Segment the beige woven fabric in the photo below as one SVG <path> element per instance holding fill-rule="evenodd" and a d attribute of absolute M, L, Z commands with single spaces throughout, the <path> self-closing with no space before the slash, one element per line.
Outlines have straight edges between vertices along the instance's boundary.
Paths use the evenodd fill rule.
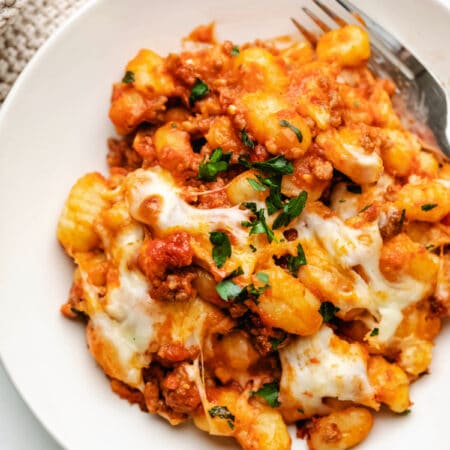
<path fill-rule="evenodd" d="M 2 103 L 15 80 L 36 51 L 55 30 L 61 24 L 77 9 L 88 0 L 0 0 L 0 104 Z"/>

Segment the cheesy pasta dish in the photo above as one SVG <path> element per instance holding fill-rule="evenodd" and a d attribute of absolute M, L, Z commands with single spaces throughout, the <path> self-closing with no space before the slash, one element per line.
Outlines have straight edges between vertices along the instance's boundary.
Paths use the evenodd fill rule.
<path fill-rule="evenodd" d="M 316 46 L 283 37 L 240 45 L 215 41 L 213 24 L 198 27 L 184 41 L 183 51 L 164 57 L 143 48 L 125 67 L 123 79 L 114 85 L 109 116 L 121 138 L 109 139 L 109 175 L 91 172 L 74 183 L 58 223 L 58 240 L 77 264 L 68 300 L 61 310 L 66 317 L 84 320 L 90 352 L 109 378 L 113 392 L 147 412 L 159 414 L 174 426 L 191 418 L 197 427 L 213 435 L 234 437 L 243 449 L 282 450 L 292 447 L 288 424 L 297 424 L 297 435 L 306 439 L 310 450 L 348 449 L 367 437 L 375 414 L 383 405 L 399 415 L 410 411 L 409 385 L 429 370 L 433 341 L 450 309 L 450 164 L 429 151 L 420 137 L 406 130 L 391 101 L 396 88 L 392 81 L 378 78 L 366 67 L 371 48 L 366 30 L 352 24 L 323 35 Z"/>

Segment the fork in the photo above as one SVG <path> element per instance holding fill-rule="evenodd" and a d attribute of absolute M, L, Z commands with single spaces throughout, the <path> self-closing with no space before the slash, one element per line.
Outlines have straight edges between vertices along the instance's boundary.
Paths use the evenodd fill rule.
<path fill-rule="evenodd" d="M 404 127 L 415 133 L 421 138 L 424 149 L 434 153 L 440 161 L 450 159 L 450 145 L 447 136 L 447 116 L 448 110 L 446 93 L 432 73 L 423 66 L 418 59 L 393 36 L 348 0 L 309 0 L 310 5 L 301 7 L 306 17 L 301 20 L 291 19 L 295 26 L 308 41 L 315 46 L 321 33 L 348 24 L 364 25 L 369 34 L 371 42 L 371 57 L 368 63 L 370 69 L 379 76 L 390 79 L 398 86 L 392 102 L 396 111 L 401 111 L 400 118 Z"/>

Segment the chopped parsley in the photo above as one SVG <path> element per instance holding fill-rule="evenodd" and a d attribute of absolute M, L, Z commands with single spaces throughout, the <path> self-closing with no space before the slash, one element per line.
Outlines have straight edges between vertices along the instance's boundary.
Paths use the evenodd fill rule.
<path fill-rule="evenodd" d="M 239 46 L 235 45 L 236 46 L 233 46 L 230 52 L 231 55 L 233 56 L 237 56 L 241 53 L 240 52 Z"/>
<path fill-rule="evenodd" d="M 270 342 L 274 351 L 277 351 L 280 344 L 281 344 L 286 340 L 287 336 L 287 334 L 285 333 L 283 333 L 282 337 L 278 338 L 272 338 L 274 337 L 269 338 L 269 342 Z"/>
<path fill-rule="evenodd" d="M 286 120 L 283 119 L 279 121 L 280 126 L 289 128 L 296 136 L 299 143 L 302 143 L 303 139 L 303 136 L 300 130 L 296 127 Z"/>
<path fill-rule="evenodd" d="M 234 423 L 235 417 L 229 410 L 226 406 L 215 406 L 210 409 L 209 410 L 208 412 L 211 418 L 219 417 L 219 418 L 227 420 L 227 423 L 231 429 L 234 429 Z"/>
<path fill-rule="evenodd" d="M 421 207 L 422 210 L 425 211 L 429 211 L 433 209 L 439 205 L 435 204 L 423 204 Z"/>
<path fill-rule="evenodd" d="M 436 246 L 433 244 L 429 244 L 425 246 L 426 251 L 427 250 L 430 250 L 434 248 Z"/>
<path fill-rule="evenodd" d="M 346 188 L 348 192 L 350 192 L 356 194 L 360 194 L 362 193 L 362 189 L 360 185 L 354 184 L 347 184 Z"/>
<path fill-rule="evenodd" d="M 379 328 L 375 328 L 371 331 L 370 336 L 378 336 L 379 332 Z"/>
<path fill-rule="evenodd" d="M 361 213 L 362 213 L 369 209 L 372 205 L 373 204 L 369 204 L 365 206 L 358 212 Z"/>
<path fill-rule="evenodd" d="M 269 277 L 266 273 L 262 272 L 257 272 L 256 275 L 257 278 L 262 282 L 267 284 L 269 281 Z"/>
<path fill-rule="evenodd" d="M 199 78 L 196 78 L 195 82 L 191 90 L 189 97 L 189 102 L 191 107 L 193 106 L 196 101 L 201 99 L 207 95 L 210 91 L 208 85 L 203 81 Z"/>
<path fill-rule="evenodd" d="M 273 223 L 273 229 L 276 229 L 287 226 L 294 218 L 301 214 L 306 204 L 307 198 L 307 191 L 302 191 L 297 197 L 292 199 L 287 203 L 283 206 L 283 210 L 277 217 Z"/>
<path fill-rule="evenodd" d="M 261 184 L 269 187 L 270 192 L 265 201 L 267 207 L 267 211 L 269 215 L 271 215 L 283 207 L 283 198 L 281 192 L 281 181 L 282 177 L 281 175 L 277 175 L 270 177 L 265 178 L 259 175 L 257 177 Z"/>
<path fill-rule="evenodd" d="M 225 279 L 216 285 L 216 290 L 219 295 L 221 299 L 227 302 L 238 297 L 241 293 L 243 288 L 239 286 L 230 279 Z"/>
<path fill-rule="evenodd" d="M 256 217 L 249 222 L 242 222 L 242 225 L 246 227 L 250 227 L 249 235 L 256 234 L 266 234 L 269 243 L 276 239 L 273 231 L 268 225 L 264 214 L 265 210 L 264 208 L 257 210 L 256 204 L 252 202 L 247 202 L 242 205 L 249 209 L 254 213 Z"/>
<path fill-rule="evenodd" d="M 333 319 L 335 315 L 335 314 L 341 309 L 333 305 L 333 303 L 329 302 L 323 302 L 320 307 L 319 310 L 320 314 L 322 315 L 324 323 L 325 322 L 329 322 Z"/>
<path fill-rule="evenodd" d="M 122 77 L 122 82 L 127 84 L 134 83 L 135 79 L 135 76 L 133 72 L 131 71 L 126 71 L 126 72 L 123 78 Z"/>
<path fill-rule="evenodd" d="M 231 157 L 231 153 L 223 153 L 222 147 L 217 147 L 219 148 L 214 149 L 210 156 L 208 161 L 203 160 L 200 164 L 199 167 L 198 179 L 206 181 L 214 181 L 218 173 L 222 172 L 227 170 L 229 166 L 229 161 Z"/>
<path fill-rule="evenodd" d="M 406 216 L 406 210 L 404 209 L 402 209 L 401 215 L 396 228 L 397 228 L 397 232 L 400 233 L 402 230 Z"/>
<path fill-rule="evenodd" d="M 239 163 L 243 165 L 247 168 L 254 168 L 266 173 L 269 175 L 276 175 L 291 174 L 294 172 L 294 168 L 291 162 L 287 160 L 284 156 L 279 155 L 266 161 L 260 162 L 252 162 L 245 158 L 241 156 L 239 159 Z"/>
<path fill-rule="evenodd" d="M 215 263 L 218 268 L 222 267 L 225 263 L 226 259 L 231 256 L 232 251 L 231 248 L 231 244 L 228 236 L 226 233 L 214 231 L 215 232 L 210 232 L 210 241 L 213 245 L 212 256 Z"/>
<path fill-rule="evenodd" d="M 248 183 L 252 186 L 252 188 L 256 190 L 257 191 L 265 191 L 266 189 L 266 187 L 261 184 L 257 181 L 251 178 L 247 178 Z"/>
<path fill-rule="evenodd" d="M 302 245 L 299 243 L 297 246 L 297 256 L 288 255 L 287 258 L 287 262 L 288 268 L 291 274 L 295 277 L 297 277 L 298 271 L 300 267 L 307 264 L 307 262 L 305 254 Z"/>
<path fill-rule="evenodd" d="M 254 149 L 255 145 L 254 141 L 249 137 L 245 128 L 243 128 L 240 133 L 240 138 L 244 145 L 251 149 Z"/>
<path fill-rule="evenodd" d="M 263 384 L 261 388 L 256 391 L 251 391 L 250 393 L 251 397 L 256 395 L 263 398 L 267 403 L 267 404 L 273 408 L 281 405 L 282 404 L 278 401 L 279 391 L 278 381 L 274 381 L 272 382 Z"/>

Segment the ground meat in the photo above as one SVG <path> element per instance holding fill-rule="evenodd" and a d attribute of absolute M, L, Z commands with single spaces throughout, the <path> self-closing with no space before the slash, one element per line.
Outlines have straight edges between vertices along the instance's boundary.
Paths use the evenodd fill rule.
<path fill-rule="evenodd" d="M 182 364 L 175 369 L 175 370 L 165 377 L 161 384 L 162 394 L 166 403 L 173 411 L 184 414 L 192 413 L 201 403 L 201 401 L 198 390 L 194 382 L 190 380 Z"/>
<path fill-rule="evenodd" d="M 150 294 L 152 298 L 165 301 L 186 301 L 190 299 L 195 295 L 196 291 L 193 286 L 193 282 L 197 276 L 195 272 L 188 270 L 177 270 L 169 274 L 163 279 L 154 279 L 150 290 Z"/>
<path fill-rule="evenodd" d="M 239 327 L 248 333 L 256 350 L 263 356 L 265 356 L 274 351 L 275 347 L 279 348 L 281 344 L 287 342 L 286 338 L 286 334 L 284 331 L 265 326 L 262 322 L 259 316 L 249 311 L 242 316 L 239 320 Z"/>
<path fill-rule="evenodd" d="M 138 390 L 131 387 L 116 379 L 111 379 L 111 389 L 118 395 L 123 399 L 127 399 L 129 403 L 134 404 L 138 404 L 142 411 L 147 411 L 146 400 L 145 402 L 144 394 Z"/>
<path fill-rule="evenodd" d="M 108 145 L 107 162 L 110 168 L 115 167 L 120 167 L 124 168 L 129 171 L 137 170 L 136 169 L 142 166 L 142 158 L 131 146 L 131 144 L 127 138 L 122 139 L 108 138 Z"/>
<path fill-rule="evenodd" d="M 171 343 L 169 344 L 163 344 L 160 348 L 157 353 L 157 360 L 162 366 L 167 367 L 173 367 L 173 364 L 188 360 L 192 360 L 191 361 L 197 357 L 200 349 L 196 346 L 186 348 L 183 344 L 179 343 Z"/>
<path fill-rule="evenodd" d="M 151 240 L 146 240 L 142 246 L 138 260 L 138 264 L 140 268 L 150 281 L 154 282 L 162 280 L 167 270 L 189 266 L 192 264 L 193 252 L 190 243 L 190 236 L 185 232 L 176 232 L 164 238 L 160 238 Z"/>

